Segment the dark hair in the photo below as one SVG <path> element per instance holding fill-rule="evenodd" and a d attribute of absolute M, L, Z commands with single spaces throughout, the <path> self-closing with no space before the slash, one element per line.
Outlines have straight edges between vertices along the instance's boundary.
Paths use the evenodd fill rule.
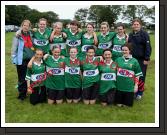
<path fill-rule="evenodd" d="M 44 51 L 42 49 L 38 48 L 34 50 L 36 51 L 34 52 L 41 51 L 44 55 Z"/>
<path fill-rule="evenodd" d="M 133 22 L 138 22 L 141 26 L 142 24 L 142 23 L 140 19 L 137 18 L 132 21 L 132 25 L 135 23 Z"/>
<path fill-rule="evenodd" d="M 106 49 L 104 50 L 103 51 L 103 55 L 106 51 L 110 51 L 111 53 L 112 55 L 112 53 L 111 49 Z"/>
<path fill-rule="evenodd" d="M 78 53 L 78 51 L 76 47 L 72 47 L 68 50 L 75 49 L 77 50 Z"/>
<path fill-rule="evenodd" d="M 88 27 L 86 26 L 91 25 L 94 29 L 94 24 L 93 23 L 89 23 L 85 26 Z"/>
<path fill-rule="evenodd" d="M 70 25 L 75 25 L 79 27 L 80 27 L 80 23 L 76 20 L 74 20 L 70 22 Z"/>
<path fill-rule="evenodd" d="M 52 51 L 53 51 L 57 48 L 61 50 L 59 46 L 53 46 L 51 50 Z"/>
<path fill-rule="evenodd" d="M 129 50 L 131 55 L 133 48 L 132 43 L 128 43 L 128 42 L 124 44 L 121 48 L 122 50 L 123 47 L 127 47 Z"/>
<path fill-rule="evenodd" d="M 95 53 L 95 49 L 94 46 L 89 46 L 88 48 L 87 46 L 86 52 L 88 52 L 88 50 L 93 49 Z"/>
<path fill-rule="evenodd" d="M 120 22 L 116 24 L 116 27 L 121 27 L 122 25 L 123 29 L 125 29 L 125 25 L 121 22 Z"/>

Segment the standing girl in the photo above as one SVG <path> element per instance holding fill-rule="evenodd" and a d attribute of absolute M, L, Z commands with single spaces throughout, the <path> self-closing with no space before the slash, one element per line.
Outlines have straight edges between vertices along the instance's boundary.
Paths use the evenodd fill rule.
<path fill-rule="evenodd" d="M 123 56 L 118 58 L 115 62 L 118 64 L 117 75 L 117 87 L 116 98 L 116 102 L 118 105 L 119 106 L 133 106 L 134 93 L 137 92 L 138 88 L 139 76 L 142 76 L 142 72 L 140 66 L 138 62 L 135 58 L 133 58 L 131 54 L 132 50 L 132 47 L 130 43 L 126 43 L 123 47 L 122 45 Z"/>

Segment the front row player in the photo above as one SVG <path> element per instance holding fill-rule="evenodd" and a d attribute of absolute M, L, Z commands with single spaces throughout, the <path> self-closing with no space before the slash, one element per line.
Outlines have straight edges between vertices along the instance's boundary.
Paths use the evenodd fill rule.
<path fill-rule="evenodd" d="M 34 105 L 38 103 L 46 102 L 46 89 L 44 85 L 44 81 L 46 77 L 45 70 L 45 66 L 42 59 L 43 57 L 43 51 L 40 49 L 36 49 L 36 51 L 35 55 L 30 61 L 28 65 L 32 65 L 31 66 L 27 68 L 26 78 L 25 78 L 27 81 L 27 91 L 30 95 L 30 103 Z"/>
<path fill-rule="evenodd" d="M 105 106 L 109 104 L 113 104 L 115 98 L 116 86 L 116 69 L 117 65 L 116 64 L 111 58 L 112 56 L 111 49 L 107 49 L 103 51 L 103 52 L 104 61 L 100 63 L 99 69 L 101 77 L 100 80 L 99 97 L 100 100 L 102 105 Z"/>
<path fill-rule="evenodd" d="M 133 58 L 131 54 L 132 50 L 132 47 L 130 43 L 126 43 L 126 44 L 122 46 L 123 57 L 121 57 L 117 58 L 115 62 L 118 64 L 117 67 L 117 84 L 116 101 L 117 105 L 121 107 L 122 106 L 133 106 L 134 93 L 137 92 L 138 86 L 138 81 L 136 80 L 139 80 L 139 76 L 142 76 L 142 72 L 140 66 L 138 62 L 135 58 Z"/>
<path fill-rule="evenodd" d="M 99 86 L 99 77 L 100 79 L 98 67 L 99 66 L 100 58 L 95 57 L 95 48 L 92 46 L 91 46 L 87 48 L 87 53 L 85 58 L 83 58 L 82 62 L 83 78 L 82 83 L 83 83 L 82 85 L 83 89 L 82 93 L 83 99 L 84 104 L 95 104 L 98 92 Z"/>

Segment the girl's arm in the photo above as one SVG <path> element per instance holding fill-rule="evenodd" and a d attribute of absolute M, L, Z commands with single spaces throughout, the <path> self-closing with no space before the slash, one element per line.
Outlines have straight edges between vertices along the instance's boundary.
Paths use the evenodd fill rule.
<path fill-rule="evenodd" d="M 29 62 L 27 66 L 28 68 L 32 68 L 32 64 L 35 58 L 35 56 L 33 56 Z"/>
<path fill-rule="evenodd" d="M 97 36 L 95 32 L 93 32 L 94 42 L 95 46 L 99 45 L 98 44 L 98 41 Z"/>

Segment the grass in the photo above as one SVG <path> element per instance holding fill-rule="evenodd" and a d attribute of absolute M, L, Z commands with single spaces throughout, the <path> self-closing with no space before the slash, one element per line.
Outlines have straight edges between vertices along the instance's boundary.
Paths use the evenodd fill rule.
<path fill-rule="evenodd" d="M 109 123 L 155 123 L 155 109 L 154 111 L 155 103 L 154 99 L 155 95 L 155 86 L 154 88 L 155 80 L 155 74 L 154 45 L 154 35 L 151 35 L 152 51 L 151 61 L 147 71 L 146 84 L 144 96 L 141 101 L 135 101 L 133 108 L 120 108 L 116 106 L 111 106 L 103 107 L 99 104 L 93 105 L 85 105 L 81 103 L 77 104 L 70 104 L 64 103 L 61 105 L 49 105 L 45 103 L 34 106 L 30 104 L 28 98 L 23 102 L 18 101 L 17 96 L 17 90 L 15 87 L 17 83 L 17 76 L 16 67 L 11 64 L 10 56 L 11 44 L 14 33 L 6 33 L 5 37 L 5 70 L 6 68 L 5 75 L 5 110 L 6 120 L 5 118 L 6 123 L 69 123 Z"/>

